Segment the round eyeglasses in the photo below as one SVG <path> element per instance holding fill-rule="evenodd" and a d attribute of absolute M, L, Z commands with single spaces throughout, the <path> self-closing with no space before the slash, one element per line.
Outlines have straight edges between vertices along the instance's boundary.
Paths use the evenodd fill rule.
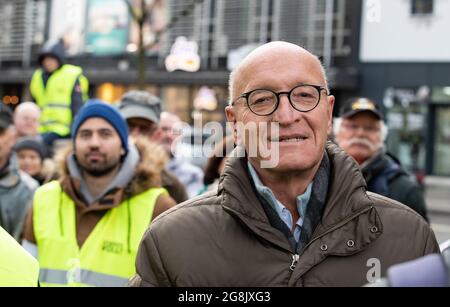
<path fill-rule="evenodd" d="M 288 92 L 276 92 L 266 89 L 256 89 L 242 94 L 232 102 L 232 106 L 239 98 L 246 98 L 248 108 L 256 115 L 263 116 L 272 115 L 278 107 L 280 100 L 280 95 L 286 94 L 290 103 L 295 110 L 302 112 L 308 112 L 316 108 L 320 101 L 321 95 L 321 91 L 324 90 L 328 96 L 329 94 L 326 88 L 321 86 L 315 85 L 302 84 L 295 87 Z"/>

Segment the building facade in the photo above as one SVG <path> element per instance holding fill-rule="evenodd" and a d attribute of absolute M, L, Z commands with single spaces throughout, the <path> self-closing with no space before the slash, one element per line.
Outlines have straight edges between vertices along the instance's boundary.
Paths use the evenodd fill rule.
<path fill-rule="evenodd" d="M 165 103 L 165 109 L 178 113 L 185 121 L 192 122 L 192 113 L 202 112 L 208 120 L 224 120 L 223 108 L 227 103 L 227 87 L 229 72 L 250 50 L 268 41 L 283 40 L 298 43 L 321 57 L 327 67 L 329 82 L 334 94 L 342 98 L 358 92 L 358 37 L 361 5 L 359 1 L 339 0 L 251 0 L 247 1 L 233 0 L 162 0 L 146 2 L 147 18 L 143 28 L 143 40 L 145 44 L 145 82 L 147 90 L 161 97 Z M 13 37 L 24 44 L 15 44 L 14 51 L 3 39 L 0 48 L 0 68 L 7 73 L 0 75 L 0 95 L 6 103 L 29 99 L 27 87 L 33 71 L 36 67 L 36 56 L 40 46 L 46 41 L 56 41 L 62 37 L 66 41 L 69 62 L 82 66 L 91 83 L 91 95 L 112 102 L 116 101 L 127 89 L 136 88 L 139 31 L 130 14 L 125 0 L 17 0 L 0 0 L 1 11 L 21 17 L 10 21 L 0 18 L 0 22 L 12 24 L 1 35 Z M 173 50 L 174 43 L 179 36 L 195 43 L 200 62 L 199 69 L 194 72 L 178 70 L 169 73 L 165 65 L 166 58 Z M 215 95 L 216 102 L 199 106 L 194 103 L 201 88 L 208 86 Z M 130 1 L 138 8 L 140 0 Z"/>
<path fill-rule="evenodd" d="M 450 40 L 445 38 L 446 29 L 450 29 L 450 2 L 445 0 L 412 0 L 408 1 L 364 0 L 362 9 L 360 53 L 360 94 L 384 102 L 389 130 L 388 149 L 396 155 L 408 169 L 433 175 L 450 176 L 450 103 Z"/>

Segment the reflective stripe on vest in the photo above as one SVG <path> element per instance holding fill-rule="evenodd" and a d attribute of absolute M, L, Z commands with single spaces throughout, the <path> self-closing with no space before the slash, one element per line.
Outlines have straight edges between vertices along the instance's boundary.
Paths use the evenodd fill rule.
<path fill-rule="evenodd" d="M 34 232 L 38 248 L 40 266 L 42 270 L 40 281 L 43 286 L 55 285 L 80 286 L 96 286 L 125 285 L 128 279 L 135 274 L 135 261 L 140 241 L 151 220 L 156 200 L 162 193 L 167 194 L 163 188 L 153 188 L 124 201 L 118 206 L 107 211 L 94 228 L 80 249 L 77 242 L 76 219 L 76 210 L 74 202 L 61 189 L 59 182 L 54 181 L 40 187 L 35 193 L 33 205 L 33 220 Z"/>
<path fill-rule="evenodd" d="M 36 287 L 38 283 L 39 268 L 38 261 L 32 257 L 29 253 L 22 248 L 15 239 L 8 234 L 4 229 L 0 227 L 0 287 Z"/>
<path fill-rule="evenodd" d="M 65 136 L 70 134 L 70 129 L 72 121 L 71 103 L 72 93 L 76 80 L 80 79 L 81 86 L 83 97 L 87 97 L 87 90 L 88 85 L 87 80 L 82 74 L 82 69 L 76 66 L 65 64 L 50 76 L 45 87 L 44 86 L 42 78 L 43 71 L 40 69 L 35 72 L 32 78 L 30 89 L 32 94 L 42 111 L 40 121 L 39 133 L 52 132 L 59 134 L 57 135 Z"/>
<path fill-rule="evenodd" d="M 89 86 L 89 82 L 87 78 L 83 75 L 82 74 L 79 78 L 79 80 L 82 92 L 83 97 L 83 101 L 87 101 L 89 99 L 88 94 Z"/>
<path fill-rule="evenodd" d="M 69 271 L 56 270 L 46 269 L 41 269 L 39 276 L 39 280 L 44 281 L 48 284 L 52 284 L 57 285 L 64 286 L 68 284 L 77 284 L 81 285 L 84 283 L 92 286 L 103 287 L 121 287 L 126 286 L 128 282 L 128 278 L 122 278 L 112 275 L 104 274 L 86 270 L 80 269 Z"/>
<path fill-rule="evenodd" d="M 52 108 L 56 108 L 71 109 L 70 105 L 65 104 L 53 103 L 47 103 L 47 105 L 45 106 Z"/>

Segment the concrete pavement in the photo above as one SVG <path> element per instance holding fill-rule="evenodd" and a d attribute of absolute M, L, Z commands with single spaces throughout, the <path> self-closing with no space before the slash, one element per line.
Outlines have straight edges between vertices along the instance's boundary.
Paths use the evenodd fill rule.
<path fill-rule="evenodd" d="M 437 239 L 440 244 L 450 239 L 450 177 L 443 177 L 427 176 L 425 179 L 425 197 L 431 226 L 435 233 Z"/>
<path fill-rule="evenodd" d="M 428 211 L 433 212 L 439 212 L 450 213 L 450 177 L 443 177 L 427 176 L 425 179 L 425 195 Z"/>

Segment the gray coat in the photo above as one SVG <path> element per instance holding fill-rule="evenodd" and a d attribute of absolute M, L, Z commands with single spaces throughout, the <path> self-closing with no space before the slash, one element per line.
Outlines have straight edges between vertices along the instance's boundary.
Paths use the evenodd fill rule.
<path fill-rule="evenodd" d="M 10 160 L 9 164 L 0 175 L 0 226 L 4 228 L 7 232 L 17 240 L 19 240 L 21 235 L 25 217 L 29 207 L 30 207 L 33 195 L 38 186 L 37 182 L 27 174 L 19 170 L 15 159 L 13 156 Z"/>

